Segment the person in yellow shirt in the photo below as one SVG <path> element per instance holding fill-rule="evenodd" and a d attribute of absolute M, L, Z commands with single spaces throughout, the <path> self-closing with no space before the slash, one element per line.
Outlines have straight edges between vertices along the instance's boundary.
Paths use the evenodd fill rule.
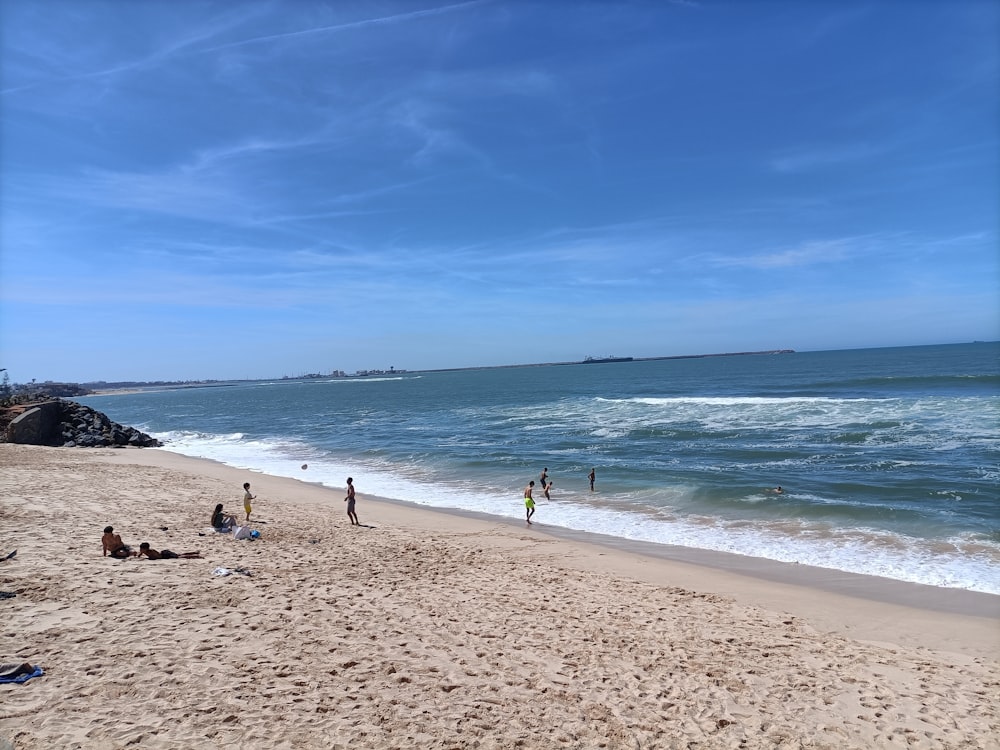
<path fill-rule="evenodd" d="M 255 495 L 251 494 L 250 488 L 251 486 L 249 482 L 243 484 L 244 491 L 245 490 L 243 499 L 246 516 L 246 521 L 249 522 L 252 510 L 251 501 L 255 499 Z"/>

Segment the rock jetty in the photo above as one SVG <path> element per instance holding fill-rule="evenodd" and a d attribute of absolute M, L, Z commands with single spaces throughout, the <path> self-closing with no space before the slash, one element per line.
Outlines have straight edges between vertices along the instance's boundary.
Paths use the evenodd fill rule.
<path fill-rule="evenodd" d="M 105 414 L 73 401 L 58 398 L 33 403 L 17 404 L 6 409 L 1 421 L 9 422 L 2 434 L 7 443 L 70 447 L 157 447 L 161 445 L 160 441 L 132 427 L 119 424 L 109 419 Z"/>

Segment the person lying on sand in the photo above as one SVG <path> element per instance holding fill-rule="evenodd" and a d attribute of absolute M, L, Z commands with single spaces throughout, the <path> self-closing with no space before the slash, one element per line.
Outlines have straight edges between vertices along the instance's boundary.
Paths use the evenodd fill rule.
<path fill-rule="evenodd" d="M 102 537 L 103 555 L 106 556 L 110 554 L 113 557 L 123 559 L 131 556 L 132 552 L 131 548 L 123 543 L 120 535 L 115 533 L 112 526 L 109 526 L 104 529 L 104 533 Z"/>
<path fill-rule="evenodd" d="M 139 550 L 136 556 L 141 558 L 144 554 L 149 560 L 168 559 L 176 559 L 181 558 L 188 559 L 201 557 L 200 552 L 196 551 L 194 552 L 176 553 L 166 549 L 159 551 L 151 548 L 149 542 L 142 542 L 139 547 Z"/>
<path fill-rule="evenodd" d="M 31 664 L 27 662 L 21 663 L 4 663 L 0 664 L 0 677 L 11 679 L 23 675 L 31 674 L 35 671 L 35 667 Z"/>
<path fill-rule="evenodd" d="M 224 532 L 228 532 L 238 523 L 235 517 L 223 512 L 223 504 L 219 503 L 215 508 L 212 515 L 211 524 L 217 531 Z"/>

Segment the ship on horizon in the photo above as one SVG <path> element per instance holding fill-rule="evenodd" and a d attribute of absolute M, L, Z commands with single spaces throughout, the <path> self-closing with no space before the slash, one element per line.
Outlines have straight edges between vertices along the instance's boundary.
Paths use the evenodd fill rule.
<path fill-rule="evenodd" d="M 628 362 L 633 361 L 633 357 L 617 357 L 612 355 L 607 357 L 600 357 L 596 358 L 588 355 L 581 363 L 587 364 L 594 363 Z"/>

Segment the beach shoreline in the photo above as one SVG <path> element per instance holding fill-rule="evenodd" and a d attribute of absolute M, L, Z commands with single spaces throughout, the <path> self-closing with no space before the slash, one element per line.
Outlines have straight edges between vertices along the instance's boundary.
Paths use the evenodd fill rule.
<path fill-rule="evenodd" d="M 19 747 L 327 747 L 683 747 L 989 747 L 1000 728 L 999 597 L 744 558 L 637 543 L 545 527 L 525 527 L 524 522 L 371 497 L 357 476 L 360 528 L 348 526 L 341 490 L 294 479 L 258 474 L 160 449 L 64 449 L 0 444 L 0 554 L 18 547 L 17 557 L 0 565 L 0 588 L 17 594 L 0 602 L 0 613 L 11 624 L 0 659 L 37 661 L 47 674 L 23 685 L 0 685 L 0 737 Z M 100 556 L 100 529 L 109 523 L 135 546 L 140 540 L 181 552 L 198 547 L 204 560 L 116 561 Z M 217 501 L 239 516 L 242 481 L 252 482 L 260 541 L 242 542 L 208 531 L 208 516 Z M 212 576 L 218 567 L 245 569 L 253 575 Z"/>
<path fill-rule="evenodd" d="M 1000 624 L 1000 596 L 982 592 L 917 584 L 875 576 L 710 550 L 639 541 L 545 524 L 543 514 L 537 514 L 530 533 L 579 545 L 587 551 L 579 556 L 585 566 L 589 557 L 624 574 L 646 578 L 648 582 L 690 585 L 755 603 L 764 595 L 776 605 L 786 599 L 802 598 L 795 588 L 860 601 L 850 611 L 866 601 L 931 614 L 970 616 L 976 620 L 985 620 L 989 629 Z M 177 453 L 166 449 L 127 449 L 126 461 L 140 460 L 144 464 L 211 473 L 217 468 L 219 477 L 257 476 L 256 483 L 289 502 L 303 502 L 317 508 L 338 500 L 342 490 L 306 480 L 238 469 L 214 460 Z M 518 503 L 512 503 L 512 516 L 499 516 L 461 509 L 432 506 L 360 492 L 360 502 L 412 511 L 416 516 L 407 519 L 418 528 L 461 525 L 460 519 L 494 528 L 498 523 L 515 532 L 526 530 Z M 991 641 L 1000 656 L 1000 633 Z M 650 576 L 643 573 L 650 567 L 657 571 Z M 835 618 L 830 625 L 836 627 L 840 622 Z M 447 523 L 437 519 L 453 519 Z"/>

